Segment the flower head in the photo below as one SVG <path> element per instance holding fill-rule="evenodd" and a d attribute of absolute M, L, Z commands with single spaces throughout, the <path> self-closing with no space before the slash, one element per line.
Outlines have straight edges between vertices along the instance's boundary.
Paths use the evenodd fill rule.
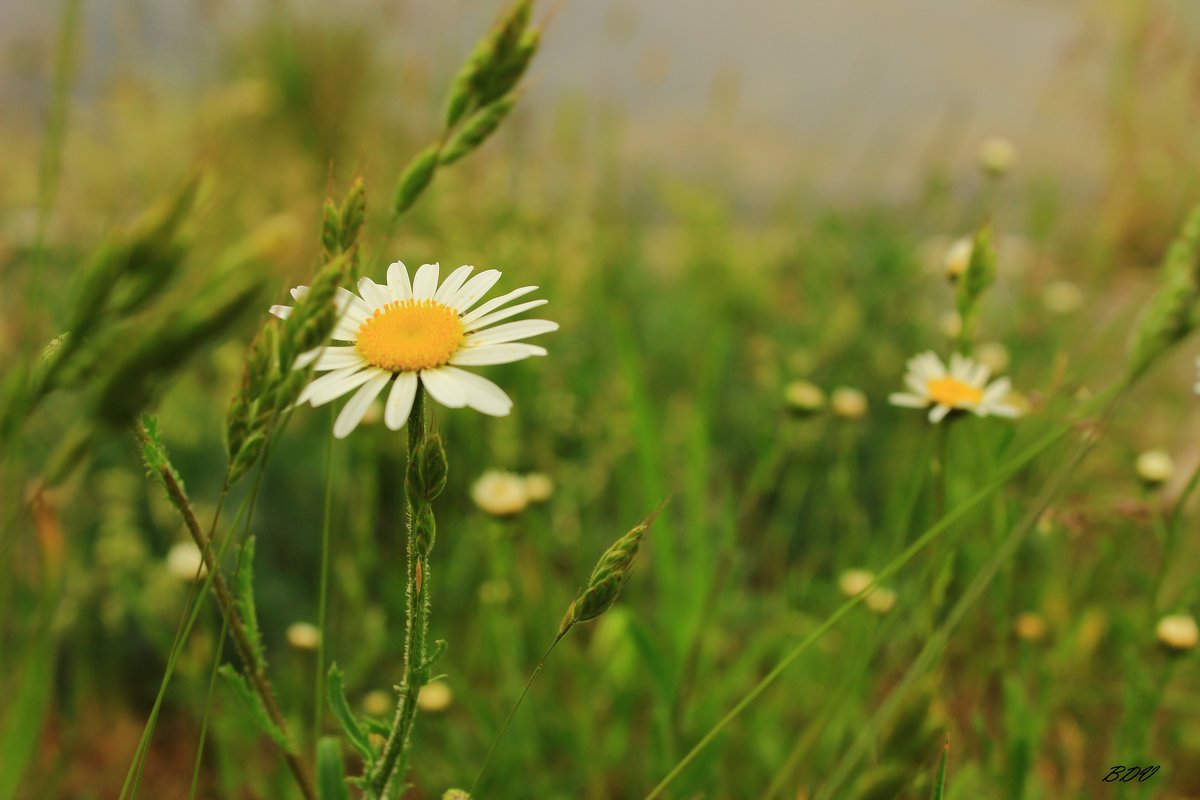
<path fill-rule="evenodd" d="M 826 400 L 825 392 L 818 385 L 806 380 L 796 380 L 787 384 L 784 389 L 784 399 L 787 405 L 791 410 L 801 413 L 814 413 L 824 407 Z"/>
<path fill-rule="evenodd" d="M 832 392 L 830 402 L 831 408 L 835 416 L 843 419 L 854 420 L 863 418 L 867 413 L 869 405 L 865 393 L 858 389 L 843 386 L 837 388 Z"/>
<path fill-rule="evenodd" d="M 838 588 L 845 597 L 854 597 L 866 590 L 875 579 L 874 573 L 866 570 L 854 568 L 846 570 L 838 576 Z"/>
<path fill-rule="evenodd" d="M 300 650 L 316 650 L 321 640 L 321 630 L 310 623 L 301 621 L 289 625 L 286 631 L 286 637 L 289 644 L 293 647 Z"/>
<path fill-rule="evenodd" d="M 526 492 L 529 502 L 540 503 L 547 501 L 553 495 L 555 487 L 553 479 L 545 473 L 537 472 L 526 474 L 524 478 Z"/>
<path fill-rule="evenodd" d="M 377 284 L 369 278 L 360 279 L 357 294 L 341 288 L 337 296 L 342 316 L 330 338 L 344 344 L 330 344 L 299 355 L 294 366 L 327 373 L 308 384 L 297 401 L 318 406 L 353 392 L 334 424 L 334 436 L 344 438 L 360 423 L 373 401 L 390 385 L 382 418 L 392 431 L 405 426 L 419 383 L 436 402 L 451 408 L 469 407 L 493 416 L 507 416 L 513 404 L 508 396 L 491 381 L 460 367 L 504 364 L 547 353 L 544 348 L 519 341 L 558 329 L 556 322 L 534 319 L 495 324 L 547 302 L 543 299 L 508 305 L 514 300 L 535 290 L 535 286 L 523 287 L 475 306 L 500 278 L 499 270 L 485 270 L 471 277 L 473 266 L 461 266 L 439 283 L 439 264 L 424 264 L 411 280 L 403 262 L 389 265 L 386 284 Z M 270 312 L 286 319 L 292 307 L 275 305 Z M 308 290 L 304 285 L 291 290 L 297 300 Z"/>
<path fill-rule="evenodd" d="M 1180 652 L 1184 652 L 1195 649 L 1200 633 L 1195 618 L 1185 613 L 1166 615 L 1160 619 L 1156 627 L 1156 635 L 1160 643 L 1169 650 Z"/>
<path fill-rule="evenodd" d="M 979 153 L 980 165 L 986 172 L 995 176 L 1000 176 L 1011 170 L 1017 158 L 1017 151 L 1015 146 L 1009 139 L 998 136 L 993 136 L 983 141 L 980 146 Z"/>
<path fill-rule="evenodd" d="M 974 246 L 973 239 L 969 237 L 962 237 L 953 241 L 947 249 L 943 257 L 943 265 L 946 277 L 951 281 L 955 281 L 965 273 L 970 262 Z"/>
<path fill-rule="evenodd" d="M 524 478 L 513 473 L 495 470 L 488 470 L 471 486 L 470 495 L 478 507 L 489 514 L 500 517 L 511 516 L 519 513 L 525 509 L 530 501 L 527 482 Z"/>
<path fill-rule="evenodd" d="M 1175 464 L 1169 453 L 1160 449 L 1154 449 L 1140 453 L 1135 462 L 1135 469 L 1139 479 L 1149 487 L 1156 487 L 1169 482 L 1173 477 L 1175 470 Z"/>
<path fill-rule="evenodd" d="M 913 408 L 931 408 L 928 419 L 936 424 L 954 411 L 968 411 L 978 416 L 994 415 L 1013 418 L 1020 415 L 1019 409 L 1006 401 L 1012 387 L 1007 377 L 988 383 L 990 370 L 985 366 L 958 354 L 952 355 L 948 369 L 934 352 L 925 352 L 909 360 L 905 383 L 911 391 L 891 394 L 888 401 L 894 405 Z"/>
<path fill-rule="evenodd" d="M 190 581 L 205 578 L 206 571 L 201 551 L 193 542 L 180 542 L 173 545 L 168 552 L 166 561 L 168 571 L 173 575 L 183 580 Z"/>

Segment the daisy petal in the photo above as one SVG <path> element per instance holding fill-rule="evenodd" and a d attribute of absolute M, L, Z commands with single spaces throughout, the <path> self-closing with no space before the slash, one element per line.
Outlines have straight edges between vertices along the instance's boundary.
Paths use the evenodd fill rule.
<path fill-rule="evenodd" d="M 364 367 L 368 366 L 353 346 L 323 346 L 306 352 L 297 357 L 293 368 L 302 369 L 313 363 L 314 371 L 327 371 L 347 368 L 356 365 Z"/>
<path fill-rule="evenodd" d="M 451 273 L 442 283 L 436 292 L 433 299 L 445 305 L 450 305 L 449 301 L 455 297 L 475 267 L 468 265 L 462 265 Z"/>
<path fill-rule="evenodd" d="M 952 409 L 950 405 L 938 404 L 929 412 L 929 420 L 933 423 L 937 423 L 941 421 L 949 414 Z"/>
<path fill-rule="evenodd" d="M 287 319 L 294 307 L 275 304 L 270 307 L 269 312 L 273 315 L 281 319 Z"/>
<path fill-rule="evenodd" d="M 418 384 L 417 372 L 402 372 L 395 375 L 395 381 L 387 399 L 384 412 L 384 423 L 391 430 L 398 430 L 405 425 L 412 408 Z"/>
<path fill-rule="evenodd" d="M 475 320 L 517 298 L 536 290 L 539 287 L 533 286 L 527 286 L 515 290 L 499 297 L 491 299 L 473 311 L 464 315 L 462 321 L 465 327 Z"/>
<path fill-rule="evenodd" d="M 379 374 L 384 374 L 382 370 L 374 368 L 363 369 L 357 366 L 331 372 L 310 384 L 302 394 L 301 399 L 306 399 L 314 407 L 318 407 L 335 399 L 357 388 Z"/>
<path fill-rule="evenodd" d="M 412 290 L 414 299 L 419 300 L 432 299 L 438 287 L 439 263 L 421 265 L 414 278 Z"/>
<path fill-rule="evenodd" d="M 456 379 L 442 369 L 426 370 L 420 373 L 420 381 L 435 401 L 449 408 L 460 408 L 466 405 L 466 397 L 464 389 Z"/>
<path fill-rule="evenodd" d="M 374 281 L 367 277 L 362 277 L 358 284 L 359 293 L 368 306 L 370 306 L 373 311 L 386 305 L 392 301 L 391 293 L 387 286 L 378 285 Z"/>
<path fill-rule="evenodd" d="M 558 323 L 546 320 L 532 319 L 503 324 L 472 335 L 467 342 L 471 345 L 497 344 L 510 342 L 554 331 L 559 328 Z"/>
<path fill-rule="evenodd" d="M 450 364 L 460 366 L 478 366 L 504 364 L 526 359 L 532 356 L 543 356 L 547 354 L 546 349 L 535 345 L 521 343 L 508 343 L 475 347 L 467 347 L 461 350 L 451 358 Z"/>
<path fill-rule="evenodd" d="M 994 403 L 1004 399 L 1011 391 L 1011 381 L 1007 378 L 1000 378 L 985 389 L 983 397 L 981 401 L 984 404 Z"/>
<path fill-rule="evenodd" d="M 297 406 L 310 401 L 315 393 L 323 394 L 333 385 L 343 381 L 356 373 L 357 369 L 353 367 L 346 367 L 329 373 L 313 380 L 302 391 L 295 402 Z"/>
<path fill-rule="evenodd" d="M 298 301 L 308 294 L 309 288 L 307 285 L 300 285 L 290 290 L 290 293 L 293 299 Z"/>
<path fill-rule="evenodd" d="M 474 276 L 463 285 L 454 298 L 446 304 L 464 313 L 495 285 L 501 276 L 500 271 L 492 269 L 484 271 Z"/>
<path fill-rule="evenodd" d="M 368 408 L 382 390 L 391 377 L 389 373 L 379 372 L 368 380 L 343 407 L 335 422 L 333 431 L 334 437 L 340 439 L 344 438 L 360 423 Z"/>
<path fill-rule="evenodd" d="M 471 331 L 479 331 L 495 323 L 528 310 L 550 302 L 544 298 L 523 303 L 493 312 L 482 317 L 474 321 L 471 325 Z"/>
<path fill-rule="evenodd" d="M 448 375 L 456 381 L 464 394 L 466 405 L 490 416 L 505 416 L 510 413 L 513 403 L 506 393 L 491 381 L 479 375 L 452 367 L 441 367 L 437 372 Z"/>
<path fill-rule="evenodd" d="M 344 288 L 339 287 L 336 294 L 341 320 L 348 320 L 360 326 L 374 311 L 357 295 Z"/>
<path fill-rule="evenodd" d="M 926 408 L 929 404 L 929 400 L 916 395 L 905 393 L 891 393 L 888 399 L 890 404 L 901 407 L 914 408 Z"/>
<path fill-rule="evenodd" d="M 394 300 L 399 301 L 404 301 L 412 298 L 412 289 L 407 269 L 403 262 L 397 261 L 389 265 L 387 272 L 387 284 Z"/>
<path fill-rule="evenodd" d="M 332 339 L 350 342 L 356 341 L 357 337 L 357 332 L 361 325 L 346 319 L 341 319 L 335 325 L 331 335 Z"/>
<path fill-rule="evenodd" d="M 914 374 L 910 373 L 905 376 L 904 381 L 907 387 L 912 390 L 914 394 L 921 396 L 927 396 L 929 392 L 927 382 Z"/>

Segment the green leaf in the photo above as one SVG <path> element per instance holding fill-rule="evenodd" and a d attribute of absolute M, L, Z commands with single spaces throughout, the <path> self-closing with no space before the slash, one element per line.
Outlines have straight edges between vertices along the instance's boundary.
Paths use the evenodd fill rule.
<path fill-rule="evenodd" d="M 343 674 L 334 662 L 328 672 L 327 693 L 332 713 L 350 742 L 369 765 L 373 761 L 375 756 L 367 734 L 352 712 L 345 696 Z"/>
<path fill-rule="evenodd" d="M 0 791 L 0 800 L 9 800 L 17 796 L 23 773 L 36 752 L 50 702 L 54 677 L 54 643 L 49 626 L 45 626 L 45 633 L 29 647 L 23 681 L 13 686 L 0 732 Z"/>
<path fill-rule="evenodd" d="M 340 741 L 336 737 L 326 736 L 320 739 L 317 749 L 317 789 L 319 800 L 350 800 L 345 781 L 345 770 L 342 758 Z"/>
<path fill-rule="evenodd" d="M 270 719 L 260 697 L 253 691 L 246 677 L 228 664 L 224 664 L 219 669 L 219 673 L 226 681 L 248 712 L 258 728 L 272 738 L 282 749 L 289 753 L 296 752 L 287 736 Z"/>
<path fill-rule="evenodd" d="M 237 596 L 234 603 L 241 617 L 256 665 L 260 668 L 266 664 L 256 612 L 253 581 L 253 564 L 255 552 L 255 537 L 250 536 L 243 547 L 243 553 L 237 575 Z"/>
<path fill-rule="evenodd" d="M 940 763 L 931 798 L 931 800 L 943 800 L 947 764 L 949 749 L 949 741 L 947 740 L 944 747 Z"/>

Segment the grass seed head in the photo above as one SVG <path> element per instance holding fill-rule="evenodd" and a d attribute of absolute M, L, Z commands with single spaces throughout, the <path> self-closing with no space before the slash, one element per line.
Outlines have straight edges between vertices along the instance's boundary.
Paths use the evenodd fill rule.
<path fill-rule="evenodd" d="M 400 176 L 393 204 L 394 215 L 401 215 L 410 208 L 432 181 L 439 161 L 440 145 L 434 144 L 425 148 L 412 159 Z"/>
<path fill-rule="evenodd" d="M 1188 335 L 1195 326 L 1200 306 L 1200 206 L 1192 211 L 1181 232 L 1168 251 L 1162 270 L 1163 276 L 1160 288 L 1147 304 L 1131 341 L 1129 360 L 1129 376 L 1131 380 L 1139 376 L 1164 352 Z"/>
<path fill-rule="evenodd" d="M 560 626 L 559 637 L 563 636 L 574 625 L 598 617 L 611 608 L 616 601 L 622 588 L 630 577 L 632 565 L 640 547 L 641 540 L 661 511 L 662 505 L 608 548 L 598 561 L 585 588 L 571 604 Z"/>
<path fill-rule="evenodd" d="M 1136 459 L 1135 468 L 1138 477 L 1147 488 L 1156 488 L 1169 482 L 1175 474 L 1175 464 L 1169 453 L 1159 448 L 1141 453 Z"/>

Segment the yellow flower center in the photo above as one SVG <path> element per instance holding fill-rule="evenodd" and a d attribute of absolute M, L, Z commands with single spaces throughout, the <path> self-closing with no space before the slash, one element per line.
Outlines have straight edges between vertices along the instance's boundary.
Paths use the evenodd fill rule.
<path fill-rule="evenodd" d="M 947 377 L 931 380 L 926 384 L 930 397 L 935 403 L 955 408 L 967 407 L 976 405 L 982 400 L 984 391 L 955 378 Z"/>
<path fill-rule="evenodd" d="M 447 364 L 464 339 L 464 330 L 457 311 L 441 303 L 431 300 L 411 300 L 392 302 L 375 311 L 358 329 L 355 348 L 370 365 L 394 372 L 415 371 L 434 368 Z"/>

